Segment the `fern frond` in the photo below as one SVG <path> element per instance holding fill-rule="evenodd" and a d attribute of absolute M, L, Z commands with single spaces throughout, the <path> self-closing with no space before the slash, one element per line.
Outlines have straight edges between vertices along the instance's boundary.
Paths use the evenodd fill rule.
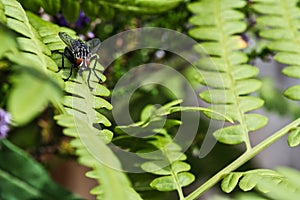
<path fill-rule="evenodd" d="M 61 96 L 61 89 L 58 83 L 52 78 L 56 76 L 45 69 L 49 66 L 57 65 L 50 57 L 51 53 L 47 46 L 42 42 L 40 36 L 30 23 L 26 14 L 19 2 L 16 1 L 0 0 L 4 8 L 6 19 L 6 26 L 12 30 L 18 33 L 17 40 L 18 48 L 15 47 L 5 53 L 5 55 L 11 62 L 15 64 L 13 68 L 16 74 L 17 74 L 12 81 L 14 86 L 10 94 L 8 104 L 8 111 L 12 114 L 14 122 L 18 125 L 22 125 L 29 121 L 44 109 L 47 105 L 49 101 L 58 101 Z"/>
<path fill-rule="evenodd" d="M 103 14 L 103 10 L 107 9 L 107 8 L 139 13 L 153 13 L 155 14 L 169 10 L 175 7 L 185 0 L 163 0 L 165 1 L 157 0 L 134 0 L 136 1 L 128 0 L 112 0 L 114 1 L 100 0 L 95 1 L 89 0 L 82 1 L 66 0 L 50 0 L 46 1 L 36 0 L 19 0 L 24 5 L 26 9 L 37 13 L 41 7 L 48 13 L 52 15 L 57 15 L 60 11 L 69 22 L 74 22 L 78 19 L 81 8 L 89 17 L 98 17 Z"/>
<path fill-rule="evenodd" d="M 297 176 L 299 179 L 299 173 L 294 170 L 286 168 L 279 168 L 278 170 L 260 169 L 243 172 L 234 172 L 227 175 L 223 180 L 221 185 L 223 192 L 229 193 L 233 191 L 237 186 L 244 191 L 249 191 L 255 188 L 256 189 L 261 192 L 266 196 L 275 197 L 275 199 L 297 199 L 297 195 L 300 195 L 299 188 L 300 190 L 299 183 Z"/>
<path fill-rule="evenodd" d="M 249 137 L 249 132 L 257 130 L 262 127 L 267 123 L 267 118 L 258 114 L 248 114 L 247 112 L 257 109 L 263 105 L 263 100 L 253 96 L 249 96 L 249 94 L 257 91 L 261 86 L 261 82 L 254 77 L 258 74 L 258 68 L 247 64 L 248 58 L 245 53 L 239 50 L 245 47 L 245 43 L 238 34 L 246 30 L 246 24 L 243 20 L 245 15 L 237 10 L 245 6 L 246 2 L 237 0 L 205 0 L 197 2 L 188 5 L 189 10 L 196 14 L 190 18 L 190 22 L 196 26 L 189 31 L 190 36 L 203 41 L 199 45 L 195 46 L 195 50 L 204 55 L 208 54 L 208 56 L 203 56 L 196 64 L 200 71 L 199 80 L 202 84 L 206 85 L 209 89 L 201 93 L 200 97 L 207 102 L 211 104 L 212 109 L 229 117 L 239 123 L 216 131 L 214 135 L 219 142 L 230 144 L 237 144 L 245 142 L 247 149 L 251 148 Z M 224 120 L 224 118 L 215 115 L 209 114 L 211 118 L 219 120 Z"/>
<path fill-rule="evenodd" d="M 49 64 L 55 64 L 49 57 L 51 54 L 50 50 L 44 44 L 41 40 L 39 35 L 30 23 L 25 12 L 20 4 L 16 1 L 2 0 L 5 10 L 5 14 L 7 17 L 7 26 L 11 29 L 20 34 L 22 36 L 17 38 L 20 47 L 21 53 L 17 55 L 15 54 L 9 54 L 8 56 L 10 60 L 20 65 L 27 66 L 35 67 L 39 70 L 45 70 Z"/>
<path fill-rule="evenodd" d="M 63 101 L 64 108 L 60 108 L 65 113 L 55 116 L 58 124 L 65 127 L 63 132 L 65 135 L 75 138 L 71 141 L 71 145 L 76 149 L 76 153 L 81 164 L 92 168 L 92 171 L 88 172 L 87 176 L 96 179 L 101 185 L 91 190 L 91 193 L 97 195 L 97 199 L 140 199 L 139 195 L 133 190 L 125 174 L 121 171 L 122 167 L 118 159 L 106 144 L 110 142 L 113 136 L 112 132 L 106 129 L 100 127 L 100 124 L 104 126 L 111 126 L 110 121 L 98 111 L 104 108 L 109 110 L 113 108 L 110 103 L 106 101 L 103 97 L 110 95 L 109 89 L 98 83 L 98 79 L 93 72 L 90 77 L 91 85 L 94 89 L 91 91 L 86 82 L 88 74 L 87 70 L 80 76 L 65 82 L 65 90 L 66 94 Z M 38 31 L 41 36 L 44 43 L 53 51 L 62 51 L 65 46 L 58 36 L 58 32 L 65 31 L 69 33 L 73 36 L 75 32 L 68 29 L 60 27 L 49 22 L 44 21 L 32 13 L 27 13 L 31 22 Z M 97 62 L 97 75 L 105 82 L 105 76 L 100 72 L 104 68 Z M 92 61 L 91 65 L 95 65 Z"/>
<path fill-rule="evenodd" d="M 79 76 L 76 80 L 76 82 L 68 82 L 65 84 L 69 94 L 64 102 L 66 113 L 61 115 L 55 116 L 59 124 L 65 127 L 64 134 L 76 138 L 72 140 L 71 145 L 76 149 L 76 153 L 79 157 L 79 162 L 84 165 L 92 168 L 93 170 L 86 175 L 97 180 L 102 185 L 92 190 L 91 192 L 96 195 L 98 199 L 121 199 L 123 198 L 128 199 L 134 195 L 135 199 L 140 199 L 139 195 L 134 191 L 130 185 L 130 183 L 125 175 L 121 170 L 121 165 L 118 159 L 105 143 L 109 143 L 112 138 L 112 132 L 106 129 L 100 130 L 93 126 L 100 123 L 109 127 L 110 123 L 106 118 L 106 117 L 96 111 L 95 107 L 100 107 L 108 109 L 112 108 L 110 104 L 106 102 L 104 103 L 100 102 L 101 105 L 95 106 L 95 99 L 100 98 L 97 93 L 97 97 L 89 92 L 89 88 L 82 78 Z"/>
<path fill-rule="evenodd" d="M 146 159 L 151 160 L 142 164 L 141 166 L 144 171 L 160 176 L 160 177 L 154 179 L 150 184 L 151 187 L 160 191 L 170 191 L 177 190 L 181 199 L 183 196 L 182 191 L 182 187 L 186 186 L 192 183 L 195 179 L 194 175 L 188 172 L 191 168 L 189 164 L 185 162 L 186 158 L 185 154 L 181 152 L 182 150 L 180 146 L 175 143 L 165 129 L 159 129 L 153 131 L 156 132 L 156 136 L 154 136 L 152 141 L 148 141 L 153 145 L 153 148 L 141 151 L 138 152 L 138 155 Z"/>
<path fill-rule="evenodd" d="M 261 37 L 269 41 L 267 48 L 276 52 L 274 59 L 278 62 L 287 65 L 282 71 L 286 76 L 294 78 L 300 78 L 300 66 L 299 62 L 300 50 L 300 35 L 299 37 L 300 10 L 297 5 L 298 1 L 294 0 L 271 0 L 267 1 L 259 0 L 254 0 L 253 8 L 258 14 L 257 21 L 257 25 Z M 285 90 L 284 95 L 289 98 L 295 100 L 300 100 L 300 85 L 296 85 L 290 87 Z"/>
<path fill-rule="evenodd" d="M 130 125 L 124 126 L 119 126 L 117 130 L 121 135 L 115 139 L 121 144 L 126 142 L 128 139 L 132 139 L 132 137 L 127 135 L 125 136 L 121 133 L 130 133 L 130 135 L 139 136 L 134 138 L 138 144 L 143 144 L 133 149 L 130 147 L 125 147 L 128 149 L 135 150 L 138 156 L 146 160 L 141 164 L 141 168 L 146 172 L 159 176 L 151 181 L 150 186 L 159 191 L 170 191 L 177 190 L 180 199 L 183 199 L 183 195 L 182 188 L 192 183 L 195 179 L 194 175 L 188 172 L 191 168 L 188 163 L 184 162 L 187 157 L 182 151 L 182 149 L 173 139 L 167 130 L 173 127 L 182 124 L 180 120 L 164 119 L 165 116 L 180 111 L 185 111 L 183 107 L 176 105 L 182 102 L 181 100 L 175 100 L 159 108 L 157 108 L 153 105 L 146 106 L 141 113 L 140 121 Z M 147 134 L 146 136 L 142 134 Z"/>

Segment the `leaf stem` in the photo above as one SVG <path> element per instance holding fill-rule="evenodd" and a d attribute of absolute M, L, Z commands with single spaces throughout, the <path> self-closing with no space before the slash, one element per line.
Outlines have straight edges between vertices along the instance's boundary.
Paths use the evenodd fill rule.
<path fill-rule="evenodd" d="M 193 200 L 198 198 L 206 191 L 212 187 L 221 180 L 224 176 L 240 167 L 241 166 L 254 157 L 269 146 L 274 143 L 287 134 L 290 130 L 299 126 L 300 122 L 300 118 L 298 118 L 298 119 L 292 122 L 283 128 L 264 140 L 260 143 L 251 149 L 251 150 L 247 151 L 234 161 L 226 167 L 220 171 L 207 181 L 197 189 L 186 197 L 185 200 Z"/>

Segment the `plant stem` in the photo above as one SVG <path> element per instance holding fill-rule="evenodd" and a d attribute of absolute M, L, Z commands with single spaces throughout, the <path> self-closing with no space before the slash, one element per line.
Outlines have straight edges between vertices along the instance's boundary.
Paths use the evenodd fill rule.
<path fill-rule="evenodd" d="M 292 128 L 296 128 L 300 123 L 300 118 L 298 118 L 298 119 L 292 122 L 283 128 L 264 140 L 260 143 L 251 149 L 251 150 L 247 151 L 234 161 L 211 178 L 202 185 L 197 189 L 186 197 L 185 200 L 193 200 L 198 198 L 206 191 L 212 187 L 217 183 L 229 173 L 235 170 L 241 166 L 268 147 L 269 146 L 274 143 L 288 133 Z"/>

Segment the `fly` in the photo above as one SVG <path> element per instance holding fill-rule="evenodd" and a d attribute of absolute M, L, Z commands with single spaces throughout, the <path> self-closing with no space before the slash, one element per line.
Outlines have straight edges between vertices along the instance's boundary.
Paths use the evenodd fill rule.
<path fill-rule="evenodd" d="M 93 39 L 86 42 L 81 41 L 83 40 L 78 39 L 74 39 L 66 33 L 64 32 L 59 32 L 59 36 L 62 41 L 67 45 L 64 50 L 62 54 L 62 65 L 63 66 L 59 67 L 58 73 L 61 69 L 65 68 L 64 64 L 64 59 L 65 57 L 71 62 L 72 66 L 70 70 L 69 76 L 66 78 L 62 80 L 67 81 L 68 81 L 72 75 L 73 69 L 77 68 L 79 71 L 80 75 L 82 75 L 82 71 L 89 70 L 88 81 L 88 85 L 91 90 L 90 81 L 91 71 L 94 71 L 96 77 L 100 80 L 98 76 L 95 72 L 96 65 L 97 63 L 97 56 L 95 53 L 99 48 L 101 44 L 100 40 L 96 38 Z M 90 68 L 90 63 L 95 59 L 95 63 L 93 67 L 94 68 Z"/>

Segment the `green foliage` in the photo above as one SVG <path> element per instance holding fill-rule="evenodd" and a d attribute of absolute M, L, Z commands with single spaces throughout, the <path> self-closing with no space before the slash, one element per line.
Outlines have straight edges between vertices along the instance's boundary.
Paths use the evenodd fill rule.
<path fill-rule="evenodd" d="M 195 46 L 195 50 L 202 54 L 209 54 L 210 58 L 202 58 L 196 64 L 200 69 L 200 74 L 199 81 L 210 88 L 200 94 L 201 98 L 212 105 L 212 109 L 228 116 L 240 124 L 231 126 L 215 131 L 214 136 L 218 141 L 228 144 L 239 144 L 245 141 L 247 149 L 251 148 L 248 134 L 263 127 L 267 122 L 267 118 L 258 114 L 247 114 L 247 112 L 257 109 L 263 105 L 263 101 L 259 98 L 247 95 L 260 89 L 261 85 L 260 81 L 254 78 L 258 73 L 258 69 L 253 66 L 246 64 L 248 60 L 247 55 L 239 50 L 243 48 L 245 44 L 241 37 L 236 35 L 246 30 L 246 23 L 242 21 L 245 17 L 243 13 L 237 10 L 244 7 L 246 2 L 242 1 L 223 1 L 217 0 L 211 1 L 206 0 L 199 2 L 191 3 L 188 7 L 191 12 L 196 14 L 190 18 L 190 22 L 196 26 L 189 31 L 192 37 L 206 41 L 198 43 L 200 45 Z M 208 115 L 214 119 L 223 120 L 218 116 Z"/>
<path fill-rule="evenodd" d="M 72 194 L 54 183 L 48 175 L 47 171 L 38 163 L 31 158 L 21 149 L 11 143 L 7 140 L 0 140 L 0 160 L 1 158 L 0 167 L 0 185 L 1 183 L 0 192 L 0 199 L 49 199 L 47 200 L 55 199 L 62 199 L 71 200 L 80 199 Z"/>
<path fill-rule="evenodd" d="M 50 57 L 50 51 L 41 40 L 39 35 L 30 23 L 25 12 L 17 1 L 7 1 L 3 0 L 2 2 L 4 6 L 6 18 L 6 26 L 20 35 L 18 36 L 5 36 L 10 38 L 6 41 L 8 44 L 8 49 L 2 49 L 6 50 L 5 57 L 15 64 L 18 72 L 12 81 L 13 83 L 13 88 L 9 97 L 8 110 L 13 115 L 14 123 L 21 125 L 30 121 L 46 107 L 49 101 L 57 101 L 61 96 L 61 89 L 59 84 L 53 80 L 54 74 L 46 70 L 48 68 L 57 68 L 56 64 Z M 18 47 L 16 44 L 12 37 L 17 41 Z M 31 82 L 33 84 L 23 84 Z M 23 98 L 23 102 L 19 100 Z M 21 109 L 23 113 L 19 113 Z"/>
<path fill-rule="evenodd" d="M 257 26 L 259 30 L 259 35 L 263 38 L 269 40 L 267 47 L 277 53 L 274 57 L 275 60 L 283 64 L 287 65 L 283 70 L 283 74 L 289 77 L 296 78 L 300 78 L 298 71 L 299 71 L 300 39 L 298 34 L 299 30 L 299 15 L 300 11 L 297 5 L 297 0 L 273 0 L 267 1 L 255 0 L 253 7 L 255 11 L 259 14 L 257 18 Z M 291 99 L 296 100 L 300 100 L 299 85 L 295 85 L 288 88 L 284 93 L 285 96 Z"/>
<path fill-rule="evenodd" d="M 121 168 L 119 161 L 111 151 L 105 144 L 110 142 L 112 138 L 112 132 L 106 129 L 98 129 L 92 125 L 97 124 L 102 124 L 106 126 L 110 126 L 110 122 L 101 114 L 94 109 L 103 109 L 101 108 L 112 109 L 111 105 L 100 97 L 110 93 L 95 81 L 93 85 L 94 89 L 91 95 L 88 85 L 84 81 L 85 79 L 78 77 L 75 82 L 67 82 L 65 89 L 68 94 L 65 98 L 64 103 L 66 113 L 56 116 L 56 119 L 59 125 L 65 127 L 64 134 L 76 138 L 72 140 L 71 145 L 76 149 L 76 153 L 79 157 L 79 162 L 84 165 L 93 168 L 93 171 L 89 172 L 88 176 L 97 180 L 101 185 L 99 188 L 92 189 L 92 193 L 96 195 L 100 199 L 118 199 L 122 198 L 131 199 L 139 199 L 138 195 L 132 189 L 128 180 L 123 172 L 119 171 Z M 97 159 L 98 152 L 102 152 Z M 89 149 L 89 147 L 93 147 L 93 149 Z"/>
<path fill-rule="evenodd" d="M 180 106 L 175 106 L 182 102 L 181 100 L 177 100 L 170 102 L 159 108 L 157 108 L 153 105 L 149 105 L 144 108 L 140 116 L 140 121 L 130 125 L 124 126 L 119 126 L 117 130 L 121 134 L 118 139 L 120 144 L 125 143 L 128 139 L 129 136 L 123 136 L 124 132 L 132 134 L 137 133 L 141 134 L 147 132 L 147 136 L 139 139 L 139 143 L 145 143 L 148 145 L 144 145 L 136 150 L 138 156 L 147 160 L 141 164 L 141 168 L 146 172 L 160 176 L 151 181 L 150 186 L 159 191 L 168 191 L 177 190 L 180 198 L 183 199 L 183 193 L 182 188 L 192 183 L 195 179 L 194 175 L 188 172 L 191 168 L 190 165 L 184 162 L 187 158 L 183 152 L 181 147 L 173 141 L 173 139 L 168 132 L 166 128 L 170 129 L 170 128 L 181 124 L 179 120 L 166 119 L 165 124 L 165 128 L 161 127 L 164 123 L 165 118 L 163 117 L 182 110 Z"/>
<path fill-rule="evenodd" d="M 65 91 L 67 95 L 64 97 L 63 104 L 66 108 L 60 108 L 64 110 L 64 113 L 56 116 L 57 123 L 65 128 L 63 133 L 68 136 L 75 137 L 70 144 L 76 149 L 76 153 L 79 157 L 79 162 L 84 165 L 93 168 L 93 171 L 89 172 L 88 176 L 101 182 L 101 187 L 92 190 L 92 193 L 103 199 L 119 199 L 123 198 L 130 199 L 138 199 L 138 195 L 131 189 L 130 184 L 124 174 L 98 161 L 86 146 L 88 142 L 92 146 L 97 148 L 92 150 L 95 152 L 101 152 L 105 156 L 103 162 L 107 164 L 110 163 L 120 169 L 121 169 L 119 161 L 105 144 L 111 141 L 113 133 L 106 129 L 98 129 L 92 125 L 97 124 L 102 124 L 109 127 L 111 124 L 106 117 L 96 110 L 104 108 L 107 109 L 112 109 L 112 106 L 105 100 L 101 97 L 109 95 L 109 91 L 103 86 L 99 84 L 96 75 L 92 74 L 90 79 L 93 89 L 92 94 L 86 82 L 88 73 L 84 72 L 83 77 L 77 76 L 76 81 L 69 81 L 65 83 Z M 63 29 L 44 21 L 32 14 L 30 14 L 32 22 L 37 28 L 43 40 L 49 48 L 54 51 L 57 50 L 61 51 L 63 48 L 62 41 L 57 36 L 58 32 Z M 97 72 L 103 82 L 106 78 L 99 72 Z M 97 65 L 98 71 L 102 68 L 98 62 Z M 96 141 L 93 145 L 92 143 Z M 112 192 L 107 192 L 109 190 Z"/>
<path fill-rule="evenodd" d="M 185 8 L 184 0 L 95 0 L 59 0 L 0 0 L 0 36 L 1 40 L 0 57 L 0 105 L 11 113 L 12 121 L 9 139 L 17 137 L 23 147 L 29 144 L 37 144 L 34 148 L 43 150 L 38 142 L 33 141 L 37 132 L 40 141 L 54 136 L 48 133 L 62 131 L 64 136 L 57 133 L 56 137 L 68 137 L 70 147 L 78 158 L 79 163 L 92 169 L 85 175 L 96 180 L 99 184 L 89 192 L 99 199 L 171 199 L 178 198 L 184 200 L 198 199 L 203 193 L 221 181 L 221 188 L 226 193 L 234 193 L 240 188 L 243 192 L 255 189 L 257 193 L 247 193 L 237 196 L 237 199 L 262 199 L 266 197 L 274 199 L 297 199 L 300 194 L 299 172 L 286 168 L 280 168 L 276 170 L 260 169 L 245 171 L 239 168 L 269 146 L 288 134 L 287 142 L 291 148 L 300 145 L 300 119 L 297 119 L 254 146 L 250 144 L 249 133 L 260 129 L 267 124 L 266 116 L 252 112 L 262 106 L 295 117 L 299 116 L 299 106 L 284 98 L 284 95 L 293 100 L 299 100 L 299 85 L 290 86 L 283 94 L 274 84 L 277 80 L 265 78 L 261 81 L 256 78 L 259 73 L 258 68 L 249 64 L 249 58 L 264 57 L 266 52 L 275 54 L 274 59 L 278 62 L 287 65 L 282 72 L 288 77 L 299 78 L 299 9 L 296 0 L 254 0 L 250 2 L 238 0 L 208 0 L 194 1 Z M 93 32 L 97 37 L 106 38 L 126 29 L 145 26 L 165 27 L 182 32 L 187 32 L 199 42 L 194 48 L 202 58 L 195 63 L 200 73 L 195 69 L 190 70 L 190 64 L 182 64 L 181 59 L 174 59 L 170 52 L 164 52 L 162 58 L 156 55 L 156 50 L 143 49 L 136 53 L 132 52 L 120 58 L 106 71 L 98 61 L 91 61 L 91 65 L 96 65 L 95 72 L 84 71 L 82 75 L 77 76 L 78 68 L 68 82 L 63 83 L 62 78 L 68 77 L 71 64 L 65 59 L 66 68 L 57 73 L 65 46 L 58 36 L 58 32 L 66 32 L 74 38 L 80 33 Z M 131 68 L 142 63 L 158 62 L 172 65 L 177 71 L 187 73 L 186 79 L 194 83 L 197 88 L 201 82 L 200 98 L 209 104 L 209 108 L 188 106 L 181 106 L 182 100 L 173 100 L 172 92 L 153 85 L 137 90 L 130 101 L 130 113 L 137 122 L 129 125 L 118 126 L 114 121 L 110 112 L 113 108 L 109 101 L 110 90 L 119 78 Z M 52 182 L 43 168 L 24 152 L 3 138 L 0 142 L 0 199 L 76 199 L 78 198 Z M 200 186 L 196 186 L 201 178 L 198 173 L 203 166 L 196 165 L 198 158 L 193 149 L 200 150 L 199 144 L 207 141 L 202 134 L 207 119 L 199 121 L 199 131 L 192 145 L 194 148 L 187 150 L 181 145 L 188 141 L 179 141 L 175 134 L 181 124 L 190 122 L 180 120 L 180 112 L 203 112 L 209 119 L 225 121 L 226 127 L 216 130 L 213 135 L 219 142 L 232 145 L 246 143 L 246 151 Z M 122 171 L 128 161 L 114 152 L 113 145 L 138 156 L 140 160 L 131 164 L 145 173 L 133 174 Z M 85 27 L 79 29 L 75 24 L 82 9 L 91 22 Z M 174 77 L 166 77 L 167 81 L 175 85 L 180 93 L 184 94 L 184 85 Z M 56 25 L 61 14 L 74 30 Z M 58 139 L 47 142 L 59 150 Z M 257 40 L 255 44 L 247 41 L 248 34 Z M 115 45 L 122 47 L 123 42 L 121 38 Z M 49 21 L 43 21 L 42 17 L 50 16 Z M 252 28 L 252 17 L 257 21 Z M 39 128 L 32 129 L 28 122 Z M 256 51 L 253 55 L 246 47 Z M 0 129 L 4 120 L 0 118 Z M 164 106 L 156 107 L 153 102 Z M 194 182 L 193 189 L 187 188 Z M 92 90 L 87 83 L 89 78 Z M 212 158 L 220 161 L 226 159 Z M 256 39 L 256 30 L 259 34 Z M 257 97 L 258 92 L 262 98 Z"/>
<path fill-rule="evenodd" d="M 47 1 L 37 0 L 19 0 L 26 7 L 24 8 L 37 12 L 39 9 L 39 7 L 43 7 L 47 13 L 54 15 L 58 14 L 60 10 L 64 14 L 67 19 L 73 22 L 77 19 L 80 7 L 90 16 L 97 17 L 102 14 L 102 10 L 108 7 L 130 12 L 145 13 L 149 13 L 147 14 L 162 12 L 169 10 L 175 7 L 180 3 L 185 0 L 167 0 L 163 1 L 157 0 L 138 0 L 134 1 L 130 0 L 115 0 L 111 1 L 105 0 L 100 0 L 94 1 L 88 0 L 84 1 L 70 0 L 64 1 L 66 0 L 51 0 Z"/>
<path fill-rule="evenodd" d="M 300 188 L 299 179 L 300 173 L 294 169 L 286 168 L 278 168 L 276 171 L 263 169 L 253 170 L 248 171 L 244 172 L 237 172 L 231 173 L 224 178 L 221 185 L 223 191 L 227 193 L 232 192 L 234 188 L 238 185 L 241 190 L 245 191 L 249 191 L 255 188 L 256 189 L 266 196 L 276 200 L 285 199 L 297 199 L 300 194 Z"/>
<path fill-rule="evenodd" d="M 299 145 L 300 143 L 300 128 L 297 127 L 297 128 L 291 130 L 289 135 L 288 138 L 288 145 L 291 147 L 295 147 Z"/>

